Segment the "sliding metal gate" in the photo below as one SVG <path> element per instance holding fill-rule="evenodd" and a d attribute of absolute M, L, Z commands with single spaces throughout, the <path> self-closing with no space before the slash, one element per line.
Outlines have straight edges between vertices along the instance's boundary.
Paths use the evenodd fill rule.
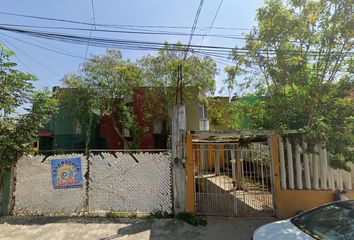
<path fill-rule="evenodd" d="M 247 147 L 240 147 L 234 143 L 221 144 L 199 143 L 197 144 L 193 143 L 193 158 L 195 186 L 195 205 L 196 213 L 202 215 L 227 216 L 266 216 L 273 215 L 274 211 L 273 204 L 271 162 L 270 151 L 267 144 L 252 144 Z"/>

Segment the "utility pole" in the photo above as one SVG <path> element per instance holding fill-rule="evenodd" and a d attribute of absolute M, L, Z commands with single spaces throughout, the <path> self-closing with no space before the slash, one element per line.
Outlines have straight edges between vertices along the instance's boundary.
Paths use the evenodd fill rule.
<path fill-rule="evenodd" d="M 182 82 L 182 64 L 179 64 L 176 73 L 177 80 L 176 89 L 176 98 L 175 105 L 173 109 L 172 126 L 172 148 L 173 170 L 173 179 L 174 211 L 176 214 L 182 212 L 186 210 L 186 180 L 185 157 L 185 142 L 186 120 L 186 110 L 182 100 L 183 87 Z"/>
<path fill-rule="evenodd" d="M 177 79 L 176 90 L 176 100 L 175 105 L 173 110 L 172 125 L 172 146 L 173 170 L 174 212 L 177 213 L 182 212 L 187 210 L 186 207 L 187 198 L 186 191 L 187 187 L 186 170 L 185 148 L 186 138 L 186 109 L 184 104 L 183 106 L 183 65 L 186 61 L 190 46 L 192 41 L 193 35 L 197 25 L 198 20 L 203 4 L 204 0 L 200 0 L 200 1 L 192 27 L 188 45 L 186 49 L 184 49 L 183 58 L 179 63 L 177 69 L 176 75 Z"/>

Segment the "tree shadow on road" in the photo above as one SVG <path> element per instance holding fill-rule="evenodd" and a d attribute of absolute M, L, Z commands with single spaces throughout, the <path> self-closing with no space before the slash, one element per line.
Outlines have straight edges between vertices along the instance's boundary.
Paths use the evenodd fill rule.
<path fill-rule="evenodd" d="M 101 240 L 110 240 L 125 236 L 132 236 L 146 231 L 151 230 L 151 225 L 152 225 L 151 221 L 147 221 L 149 220 L 145 221 L 134 222 L 130 224 L 129 225 L 118 229 L 117 234 L 110 236 L 102 238 L 99 239 Z"/>

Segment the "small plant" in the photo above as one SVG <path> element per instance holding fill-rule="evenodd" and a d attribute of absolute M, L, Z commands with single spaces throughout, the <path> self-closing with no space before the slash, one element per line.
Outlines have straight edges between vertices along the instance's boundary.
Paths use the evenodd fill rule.
<path fill-rule="evenodd" d="M 201 226 L 206 226 L 207 224 L 207 220 L 200 218 L 190 213 L 184 212 L 182 212 L 178 214 L 177 213 L 176 218 L 184 221 L 194 226 L 203 225 Z"/>
<path fill-rule="evenodd" d="M 172 218 L 173 216 L 174 215 L 163 211 L 154 211 L 156 212 L 152 212 L 150 215 L 151 218 L 156 218 L 161 219 Z"/>
<path fill-rule="evenodd" d="M 118 218 L 136 218 L 138 217 L 136 213 L 121 212 L 109 211 L 110 212 L 106 213 L 106 217 L 111 219 Z"/>

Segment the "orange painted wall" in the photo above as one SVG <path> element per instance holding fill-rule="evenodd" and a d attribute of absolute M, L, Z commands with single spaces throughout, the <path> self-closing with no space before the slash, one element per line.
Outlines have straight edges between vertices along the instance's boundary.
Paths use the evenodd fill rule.
<path fill-rule="evenodd" d="M 216 162 L 215 155 L 215 146 L 217 145 L 217 146 L 219 150 L 218 154 L 221 170 L 225 164 L 224 153 L 224 144 L 218 143 L 220 144 L 212 144 L 208 144 L 208 148 L 203 150 L 207 150 L 206 154 L 207 168 L 210 171 L 215 170 L 215 160 Z M 194 164 L 196 169 L 199 168 L 200 161 L 201 155 L 200 151 L 201 147 L 199 144 L 193 144 Z"/>
<path fill-rule="evenodd" d="M 335 200 L 335 195 L 333 191 L 311 190 L 281 190 L 276 193 L 277 195 L 277 208 L 276 213 L 277 217 L 282 219 L 291 217 L 295 215 L 297 211 L 301 210 L 305 211 L 319 206 L 333 201 Z M 354 200 L 354 190 L 346 194 L 347 198 Z"/>
<path fill-rule="evenodd" d="M 274 197 L 276 212 L 276 217 L 283 219 L 291 217 L 295 215 L 297 211 L 303 210 L 305 211 L 319 206 L 333 201 L 335 200 L 335 195 L 334 191 L 314 190 L 282 190 L 280 186 L 279 154 L 278 147 L 278 139 L 276 135 L 271 135 L 272 147 L 273 158 L 274 180 Z M 350 191 L 345 195 L 350 199 L 354 200 L 354 191 Z"/>

